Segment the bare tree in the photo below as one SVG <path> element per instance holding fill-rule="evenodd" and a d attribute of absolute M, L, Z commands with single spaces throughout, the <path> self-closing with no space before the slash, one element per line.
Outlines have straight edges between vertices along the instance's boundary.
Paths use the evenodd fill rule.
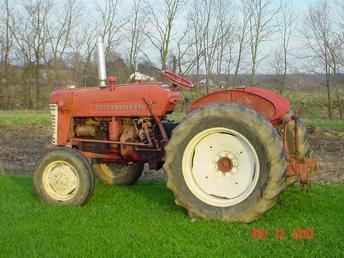
<path fill-rule="evenodd" d="M 331 65 L 334 60 L 332 59 L 331 54 L 331 41 L 333 38 L 333 33 L 332 29 L 333 25 L 330 16 L 330 8 L 327 0 L 322 0 L 315 5 L 310 7 L 309 8 L 305 23 L 306 27 L 305 28 L 304 34 L 308 48 L 312 51 L 313 55 L 311 56 L 314 60 L 318 61 L 321 66 L 321 73 L 325 75 L 325 86 L 327 90 L 327 98 L 328 116 L 331 120 L 333 116 L 332 104 L 331 87 Z"/>
<path fill-rule="evenodd" d="M 13 25 L 9 27 L 20 56 L 22 57 L 23 63 L 26 68 L 24 75 L 27 90 L 26 94 L 27 100 L 26 104 L 28 108 L 33 108 L 33 102 L 31 96 L 31 86 L 33 81 L 35 88 L 35 108 L 39 108 L 40 92 L 40 87 L 39 83 L 40 75 L 40 70 L 42 63 L 44 63 L 48 40 L 47 25 L 48 18 L 52 5 L 52 1 L 42 0 L 35 1 L 24 1 L 20 10 L 16 10 L 16 15 L 11 16 Z"/>
<path fill-rule="evenodd" d="M 249 28 L 248 26 L 249 38 L 250 53 L 251 63 L 251 83 L 256 84 L 256 75 L 257 65 L 259 61 L 259 52 L 262 43 L 271 37 L 272 33 L 272 22 L 278 12 L 279 9 L 274 7 L 274 3 L 270 0 L 245 0 L 245 5 L 249 12 Z"/>
<path fill-rule="evenodd" d="M 175 45 L 176 45 L 175 49 L 174 62 L 175 60 L 176 71 L 180 74 L 186 74 L 190 72 L 195 66 L 197 62 L 198 58 L 196 57 L 195 56 L 194 48 L 195 46 L 195 42 L 191 24 L 192 23 L 188 22 L 187 23 L 184 29 L 180 35 L 175 41 Z"/>
<path fill-rule="evenodd" d="M 190 60 L 189 67 L 194 67 L 198 80 L 203 68 L 205 75 L 205 81 L 206 91 L 208 92 L 209 88 L 209 84 L 212 79 L 214 71 L 217 74 L 229 73 L 228 69 L 232 63 L 232 54 L 234 42 L 233 34 L 234 28 L 234 17 L 231 11 L 231 5 L 227 2 L 220 0 L 204 0 L 200 1 L 194 0 L 191 7 L 191 10 L 188 16 L 190 23 L 190 33 L 192 36 L 190 45 L 193 49 L 194 58 Z"/>
<path fill-rule="evenodd" d="M 0 101 L 1 99 L 0 108 L 8 108 L 9 102 L 9 82 L 10 76 L 9 78 L 10 66 L 10 54 L 13 42 L 12 37 L 10 33 L 10 12 L 9 1 L 5 0 L 3 8 L 4 12 L 2 15 L 4 17 L 1 21 L 1 34 L 0 38 L 1 48 L 1 60 L 0 60 L 2 67 L 2 76 L 0 92 Z"/>
<path fill-rule="evenodd" d="M 214 8 L 215 0 L 203 0 L 203 7 L 205 12 L 204 15 L 205 21 L 205 26 L 203 32 L 203 36 L 204 58 L 203 57 L 204 63 L 205 75 L 206 91 L 207 95 L 209 91 L 209 85 L 211 78 L 210 78 L 212 73 L 215 60 L 214 56 L 217 49 L 217 45 L 219 41 L 219 27 L 218 20 L 213 19 L 216 15 L 217 8 Z"/>
<path fill-rule="evenodd" d="M 273 59 L 271 62 L 271 65 L 273 69 L 275 74 L 278 77 L 278 81 L 282 81 L 283 72 L 284 68 L 283 67 L 284 65 L 283 58 L 282 54 L 280 50 L 276 50 L 274 54 Z"/>
<path fill-rule="evenodd" d="M 138 55 L 144 42 L 145 36 L 144 38 L 145 30 L 145 24 L 147 20 L 145 7 L 142 5 L 144 4 L 143 0 L 133 0 L 133 3 L 131 17 L 129 24 L 129 59 L 128 61 L 130 72 L 135 72 L 137 68 Z"/>
<path fill-rule="evenodd" d="M 218 5 L 218 17 L 219 35 L 220 37 L 216 54 L 216 73 L 219 75 L 223 74 L 224 67 L 226 62 L 227 78 L 230 74 L 231 70 L 230 68 L 232 63 L 232 54 L 234 42 L 234 36 L 233 38 L 235 26 L 234 17 L 231 12 L 231 4 L 227 2 L 219 1 Z"/>
<path fill-rule="evenodd" d="M 240 22 L 238 26 L 237 27 L 237 31 L 236 35 L 238 43 L 237 46 L 237 56 L 235 64 L 235 68 L 233 80 L 233 84 L 237 84 L 238 82 L 238 76 L 242 62 L 243 54 L 245 47 L 247 39 L 247 31 L 248 25 L 250 18 L 251 12 L 249 7 L 246 3 L 246 0 L 241 0 L 240 3 Z"/>
<path fill-rule="evenodd" d="M 162 10 L 157 10 L 151 5 L 149 6 L 150 12 L 150 18 L 153 29 L 152 31 L 148 31 L 146 34 L 153 47 L 159 51 L 160 57 L 161 68 L 166 69 L 170 47 L 171 40 L 177 14 L 181 6 L 181 0 L 163 0 L 162 6 L 163 6 Z"/>
<path fill-rule="evenodd" d="M 177 69 L 179 74 L 183 74 L 186 72 L 184 71 L 183 70 L 183 66 L 189 62 L 186 59 L 185 61 L 185 57 L 188 53 L 188 52 L 191 48 L 193 43 L 188 40 L 189 31 L 189 27 L 188 25 L 182 34 L 182 36 L 177 40 L 176 45 L 177 53 L 175 57 L 175 61 L 176 71 Z"/>
<path fill-rule="evenodd" d="M 330 63 L 332 78 L 331 83 L 334 87 L 335 91 L 335 97 L 337 106 L 339 113 L 339 118 L 342 119 L 344 118 L 344 105 L 343 92 L 339 90 L 338 83 L 338 71 L 340 66 L 339 61 L 341 57 L 339 57 L 343 54 L 342 51 L 342 43 L 338 37 L 337 33 L 335 31 L 334 36 L 334 37 L 329 43 L 329 53 L 331 62 Z"/>
<path fill-rule="evenodd" d="M 203 16 L 203 10 L 200 4 L 200 1 L 196 0 L 192 2 L 191 10 L 188 16 L 188 20 L 192 21 L 191 22 L 191 42 L 193 42 L 194 50 L 194 59 L 196 72 L 196 77 L 199 78 L 200 74 L 201 67 L 201 63 L 204 50 L 203 45 L 203 32 L 205 24 L 205 20 Z"/>
<path fill-rule="evenodd" d="M 79 8 L 77 0 L 67 0 L 64 4 L 62 9 L 62 13 L 55 11 L 55 16 L 51 19 L 49 21 L 47 25 L 48 40 L 50 51 L 49 49 L 49 54 L 51 57 L 53 63 L 55 67 L 58 60 L 62 60 L 67 49 L 67 48 L 71 46 L 71 36 L 77 24 L 76 23 L 80 15 L 79 12 Z"/>
<path fill-rule="evenodd" d="M 336 33 L 337 37 L 333 45 L 330 52 L 333 60 L 334 60 L 333 65 L 334 69 L 333 70 L 335 75 L 334 76 L 334 82 L 336 93 L 336 99 L 339 111 L 339 113 L 340 119 L 344 119 L 344 90 L 343 85 L 339 85 L 337 78 L 337 67 L 339 71 L 339 69 L 343 69 L 344 67 L 344 4 L 342 1 L 338 1 L 337 4 L 338 17 L 337 21 Z M 339 89 L 339 86 L 341 86 L 341 89 Z"/>
<path fill-rule="evenodd" d="M 71 44 L 72 53 L 70 62 L 73 69 L 73 77 L 75 81 L 84 86 L 86 85 L 91 73 L 95 73 L 94 69 L 92 69 L 92 59 L 94 52 L 96 48 L 97 30 L 97 25 L 90 23 L 85 23 L 78 27 L 76 33 L 72 35 Z"/>
<path fill-rule="evenodd" d="M 120 40 L 120 33 L 122 29 L 128 21 L 120 16 L 119 9 L 120 0 L 105 0 L 105 6 L 98 6 L 97 10 L 100 15 L 101 19 L 101 24 L 102 28 L 100 34 L 102 35 L 106 48 L 105 50 L 106 56 L 110 56 L 111 52 L 113 52 L 118 44 Z"/>
<path fill-rule="evenodd" d="M 291 5 L 291 2 L 285 0 L 282 2 L 280 15 L 279 19 L 279 23 L 278 32 L 280 39 L 280 45 L 276 51 L 273 62 L 273 66 L 275 70 L 276 75 L 280 78 L 280 90 L 281 94 L 284 90 L 286 85 L 286 80 L 288 69 L 288 62 L 290 46 L 290 41 L 292 34 L 294 30 L 294 22 L 296 18 Z"/>
<path fill-rule="evenodd" d="M 205 76 L 206 90 L 207 94 L 209 90 L 209 84 L 213 76 L 214 69 L 217 63 L 217 72 L 221 73 L 223 67 L 223 63 L 225 51 L 231 41 L 230 40 L 231 33 L 232 27 L 232 22 L 231 18 L 226 11 L 225 6 L 225 1 L 203 0 L 199 9 L 202 10 L 202 14 L 199 16 L 203 16 L 204 18 L 203 28 L 201 30 L 202 54 L 204 66 Z"/>
<path fill-rule="evenodd" d="M 233 83 L 234 85 L 238 83 L 238 78 L 239 70 L 240 70 L 244 51 L 247 39 L 247 30 L 249 19 L 250 13 L 247 7 L 245 4 L 244 0 L 240 0 L 240 21 L 236 27 L 235 37 L 237 38 L 237 55 L 235 63 L 235 67 L 233 79 Z"/>

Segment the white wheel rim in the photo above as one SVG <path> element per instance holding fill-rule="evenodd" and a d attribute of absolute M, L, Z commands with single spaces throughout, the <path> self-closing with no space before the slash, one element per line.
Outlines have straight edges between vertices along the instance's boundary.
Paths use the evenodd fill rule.
<path fill-rule="evenodd" d="M 48 195 L 52 198 L 58 201 L 67 201 L 73 198 L 76 194 L 80 184 L 79 176 L 75 168 L 70 164 L 64 161 L 55 161 L 46 166 L 43 172 L 43 176 L 42 180 L 43 186 Z"/>
<path fill-rule="evenodd" d="M 254 190 L 258 182 L 260 170 L 259 158 L 254 148 L 246 137 L 234 130 L 220 127 L 205 130 L 195 135 L 184 150 L 182 162 L 182 172 L 187 185 L 191 192 L 200 200 L 210 205 L 218 207 L 227 207 L 235 205 L 245 200 Z M 230 165 L 224 168 L 218 165 L 223 163 L 218 160 L 230 161 Z"/>

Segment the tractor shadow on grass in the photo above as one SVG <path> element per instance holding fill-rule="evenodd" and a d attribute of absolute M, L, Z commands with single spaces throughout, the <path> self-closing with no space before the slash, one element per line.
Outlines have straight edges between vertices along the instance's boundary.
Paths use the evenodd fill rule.
<path fill-rule="evenodd" d="M 165 181 L 141 181 L 136 185 L 128 188 L 133 194 L 137 195 L 137 198 L 144 198 L 146 203 L 150 203 L 154 207 L 158 207 L 159 209 L 182 214 L 186 216 L 186 213 L 184 209 L 180 207 L 175 204 L 175 199 L 174 195 L 167 187 Z"/>

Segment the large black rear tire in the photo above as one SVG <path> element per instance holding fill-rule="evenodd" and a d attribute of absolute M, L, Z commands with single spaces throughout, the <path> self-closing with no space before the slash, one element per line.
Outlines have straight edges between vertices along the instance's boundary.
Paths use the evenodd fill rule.
<path fill-rule="evenodd" d="M 280 194 L 286 186 L 286 168 L 287 164 L 281 140 L 275 128 L 257 112 L 237 104 L 213 104 L 194 111 L 187 115 L 185 119 L 173 130 L 172 136 L 166 148 L 166 160 L 164 167 L 167 177 L 167 187 L 175 194 L 176 204 L 185 208 L 191 217 L 221 220 L 231 222 L 252 222 L 272 207 Z M 210 191 L 217 192 L 216 185 L 211 187 L 198 190 L 197 182 L 206 182 L 212 175 L 208 168 L 212 168 L 210 157 L 217 156 L 209 150 L 209 161 L 206 155 L 196 152 L 199 144 L 203 141 L 212 143 L 210 137 L 222 137 L 222 133 L 217 132 L 223 130 L 223 139 L 230 139 L 237 136 L 243 139 L 243 146 L 248 146 L 247 157 L 255 157 L 250 170 L 253 174 L 255 179 L 249 185 L 251 192 L 245 192 L 237 197 L 233 197 L 234 202 L 228 195 L 218 196 Z M 238 163 L 236 170 L 231 170 L 232 164 L 225 166 L 225 170 L 221 169 L 213 180 L 218 180 L 217 176 L 221 176 L 222 171 L 226 172 L 224 179 L 231 183 L 240 184 L 241 182 L 231 182 L 231 178 L 225 179 L 228 174 L 240 172 L 246 174 L 245 165 L 235 161 L 234 163 Z M 199 162 L 206 164 L 202 169 L 198 170 L 198 173 L 206 175 L 205 178 L 197 179 L 196 185 L 189 182 L 193 180 L 189 175 L 193 173 L 194 177 L 199 177 L 195 173 L 197 164 L 187 162 L 191 159 L 193 163 L 199 155 L 203 155 Z M 240 161 L 236 156 L 241 154 L 233 153 L 228 156 Z M 188 154 L 191 146 L 196 146 L 194 153 Z M 222 184 L 221 177 L 219 181 L 210 181 Z M 211 136 L 214 129 L 217 133 Z M 214 171 L 218 173 L 219 166 Z M 217 145 L 222 146 L 221 140 Z M 226 207 L 225 203 L 232 203 Z M 249 153 L 257 153 L 252 155 Z"/>

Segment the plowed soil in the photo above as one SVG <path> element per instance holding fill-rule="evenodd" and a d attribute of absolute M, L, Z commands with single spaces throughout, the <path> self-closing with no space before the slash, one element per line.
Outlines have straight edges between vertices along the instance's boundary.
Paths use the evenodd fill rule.
<path fill-rule="evenodd" d="M 17 126 L 8 126 L 0 125 L 0 174 L 25 175 L 31 175 L 37 163 L 46 150 L 46 147 L 50 140 L 49 131 L 46 126 L 33 125 Z M 316 173 L 312 175 L 312 181 L 326 183 L 344 182 L 344 130 L 337 130 L 317 129 L 309 135 L 310 142 L 313 153 L 313 157 L 318 160 L 318 169 Z M 164 177 L 162 171 L 153 171 L 145 170 L 144 180 L 162 180 Z"/>

